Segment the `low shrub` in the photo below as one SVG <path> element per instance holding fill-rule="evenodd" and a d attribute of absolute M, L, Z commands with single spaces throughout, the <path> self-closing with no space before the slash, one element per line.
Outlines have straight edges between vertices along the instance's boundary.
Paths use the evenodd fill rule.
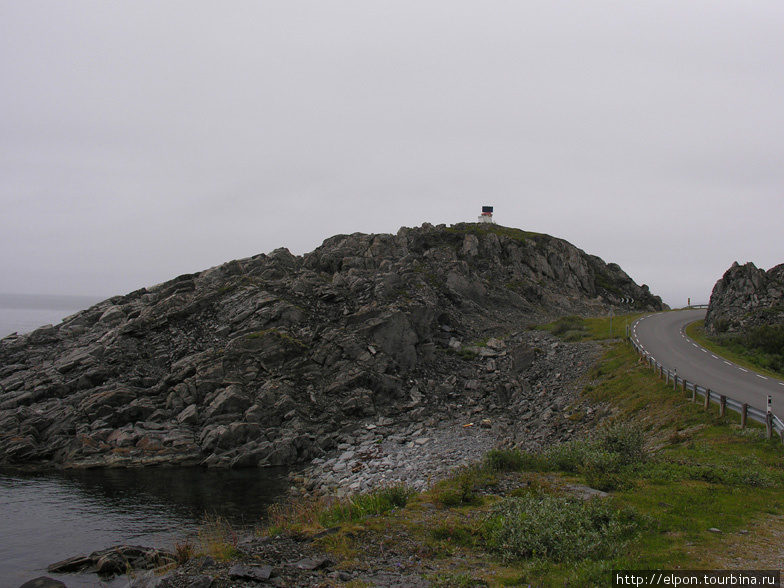
<path fill-rule="evenodd" d="M 622 490 L 632 487 L 633 483 L 620 453 L 604 451 L 600 449 L 586 452 L 583 463 L 579 469 L 580 473 L 584 476 L 586 484 L 593 488 L 604 491 Z"/>
<path fill-rule="evenodd" d="M 574 336 L 575 333 L 586 332 L 587 330 L 587 326 L 584 319 L 576 315 L 570 315 L 559 318 L 555 321 L 549 329 L 552 334 L 559 336 L 569 333 Z"/>
<path fill-rule="evenodd" d="M 550 447 L 542 454 L 549 469 L 555 471 L 560 471 L 572 473 L 577 473 L 584 461 L 585 455 L 590 449 L 590 445 L 585 441 L 571 441 Z"/>
<path fill-rule="evenodd" d="M 695 480 L 699 480 L 711 483 L 732 486 L 765 487 L 771 487 L 775 485 L 776 481 L 772 475 L 761 471 L 749 468 L 743 468 L 706 464 L 702 464 L 688 467 L 688 478 Z"/>
<path fill-rule="evenodd" d="M 484 463 L 486 467 L 493 471 L 537 471 L 546 467 L 546 461 L 540 454 L 536 454 L 509 449 L 504 449 L 500 450 L 492 450 L 485 454 Z"/>
<path fill-rule="evenodd" d="M 557 562 L 590 559 L 598 560 L 613 557 L 644 528 L 643 520 L 631 509 L 616 509 L 609 499 L 593 499 L 585 501 L 575 497 L 549 494 L 545 495 L 507 498 L 494 506 L 485 522 L 484 531 L 488 547 L 506 562 L 535 557 L 547 558 Z"/>
<path fill-rule="evenodd" d="M 626 465 L 644 462 L 646 458 L 644 430 L 637 423 L 617 422 L 598 430 L 596 443 L 600 450 L 618 455 L 622 465 Z"/>
<path fill-rule="evenodd" d="M 479 465 L 459 467 L 448 477 L 434 484 L 430 491 L 432 499 L 443 506 L 448 508 L 466 505 L 476 505 L 481 503 L 481 498 L 477 492 L 477 488 L 487 482 L 489 478 L 486 474 L 486 470 Z"/>
<path fill-rule="evenodd" d="M 589 486 L 606 491 L 624 489 L 631 487 L 631 477 L 628 466 L 644 463 L 647 457 L 644 432 L 639 425 L 632 423 L 614 423 L 601 429 L 593 440 L 570 441 L 552 446 L 539 453 L 531 453 L 512 450 L 495 450 L 488 453 L 485 458 L 485 466 L 492 471 L 554 471 L 583 474 Z"/>

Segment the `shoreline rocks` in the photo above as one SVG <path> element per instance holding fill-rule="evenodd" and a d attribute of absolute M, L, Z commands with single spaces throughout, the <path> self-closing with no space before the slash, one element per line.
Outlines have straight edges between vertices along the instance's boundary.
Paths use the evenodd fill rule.
<path fill-rule="evenodd" d="M 149 570 L 161 568 L 176 563 L 176 557 L 173 553 L 160 549 L 137 546 L 118 545 L 83 556 L 75 556 L 52 564 L 47 567 L 47 572 L 55 574 L 94 573 L 100 576 L 112 576 L 125 574 L 129 569 L 138 570 Z"/>
<path fill-rule="evenodd" d="M 562 343 L 547 333 L 532 331 L 520 336 L 520 343 L 543 349 L 525 369 L 531 386 L 526 391 L 518 390 L 514 400 L 505 406 L 483 404 L 464 394 L 454 396 L 451 403 L 443 404 L 438 415 L 421 411 L 422 421 L 415 415 L 405 422 L 382 416 L 364 418 L 357 427 L 338 435 L 334 449 L 291 475 L 300 492 L 341 496 L 370 490 L 384 485 L 402 483 L 421 491 L 442 478 L 455 468 L 478 460 L 493 447 L 515 445 L 529 449 L 569 440 L 592 428 L 603 415 L 601 407 L 588 405 L 581 398 L 582 383 L 603 349 L 597 343 Z M 143 562 L 137 569 L 134 588 L 190 588 L 241 581 L 257 582 L 285 586 L 318 585 L 324 575 L 342 582 L 357 581 L 387 582 L 391 585 L 424 588 L 430 584 L 420 575 L 401 571 L 344 570 L 336 567 L 310 546 L 285 537 L 248 537 L 239 541 L 238 548 L 245 555 L 235 561 L 217 563 L 207 558 L 198 558 L 162 576 L 144 572 Z M 125 558 L 117 559 L 115 547 L 82 557 L 70 558 L 50 567 L 50 573 L 108 570 L 107 565 L 138 556 L 143 551 L 158 555 L 164 552 L 130 546 Z M 507 348 L 498 347 L 493 356 L 496 368 L 514 360 Z M 494 377 L 495 372 L 486 370 L 486 362 L 474 367 L 478 379 Z M 160 561 L 167 561 L 174 555 L 164 553 Z M 467 390 L 482 390 L 478 383 Z"/>

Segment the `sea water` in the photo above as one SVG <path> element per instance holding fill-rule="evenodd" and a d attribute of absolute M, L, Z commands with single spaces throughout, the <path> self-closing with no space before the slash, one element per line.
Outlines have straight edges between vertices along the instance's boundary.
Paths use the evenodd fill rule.
<path fill-rule="evenodd" d="M 70 588 L 105 586 L 116 588 L 128 586 L 127 578 L 103 579 L 93 574 L 52 574 L 45 572 L 48 565 L 73 556 L 83 555 L 122 544 L 169 549 L 188 540 L 198 544 L 198 532 L 210 519 L 221 518 L 238 531 L 260 524 L 266 514 L 268 506 L 284 494 L 289 484 L 286 470 L 278 468 L 251 468 L 239 470 L 223 470 L 195 468 L 133 468 L 123 469 L 72 470 L 30 473 L 0 469 L 0 587 L 15 588 L 43 574 L 62 581 Z"/>
<path fill-rule="evenodd" d="M 128 586 L 127 578 L 102 579 L 95 575 L 55 575 L 45 572 L 48 565 L 75 555 L 84 555 L 120 544 L 130 544 L 167 549 L 195 535 L 207 516 L 221 516 L 238 528 L 259 523 L 270 504 L 282 496 L 288 487 L 287 471 L 283 469 L 210 470 L 199 468 L 154 468 L 53 471 L 30 473 L 0 467 L 0 588 L 16 588 L 31 579 L 43 575 L 60 579 L 70 588 L 107 587 L 116 588 Z M 62 319 L 100 301 L 98 297 L 0 294 L 0 338 L 15 332 L 22 334 L 47 324 L 59 324 Z"/>
<path fill-rule="evenodd" d="M 49 324 L 55 325 L 60 323 L 63 319 L 80 310 L 86 309 L 103 299 L 93 296 L 77 296 L 34 294 L 16 294 L 0 293 L 0 339 L 12 333 L 24 334 L 32 331 L 39 327 Z"/>

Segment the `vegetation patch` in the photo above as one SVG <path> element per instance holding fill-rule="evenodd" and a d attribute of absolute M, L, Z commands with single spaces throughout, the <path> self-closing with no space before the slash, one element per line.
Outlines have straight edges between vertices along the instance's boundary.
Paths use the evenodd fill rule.
<path fill-rule="evenodd" d="M 432 574 L 427 577 L 433 588 L 481 588 L 489 586 L 485 580 L 476 577 L 469 573 L 442 573 L 440 574 Z"/>
<path fill-rule="evenodd" d="M 419 496 L 402 487 L 341 500 L 309 499 L 278 508 L 278 518 L 272 517 L 273 531 L 317 538 L 317 545 L 331 553 L 342 569 L 372 568 L 386 561 L 407 562 L 435 586 L 487 586 L 577 587 L 609 585 L 612 569 L 727 569 L 729 563 L 754 567 L 759 562 L 725 560 L 729 545 L 739 553 L 755 553 L 746 546 L 769 540 L 769 521 L 779 522 L 784 514 L 784 451 L 779 440 L 767 440 L 757 424 L 741 430 L 738 415 L 718 416 L 716 406 L 706 410 L 683 392 L 661 382 L 627 344 L 611 340 L 604 356 L 589 374 L 590 384 L 583 391 L 584 402 L 612 414 L 591 435 L 536 452 L 499 449 L 489 452 L 481 463 L 456 469 Z M 589 339 L 622 338 L 629 317 L 617 317 L 611 331 L 608 319 L 585 319 Z"/>
<path fill-rule="evenodd" d="M 445 229 L 447 233 L 470 234 L 481 236 L 489 234 L 494 234 L 500 237 L 505 237 L 520 242 L 524 242 L 529 239 L 550 238 L 540 233 L 525 231 L 492 223 L 462 223 Z"/>
<path fill-rule="evenodd" d="M 637 423 L 615 422 L 598 430 L 594 438 L 589 440 L 573 441 L 555 445 L 539 453 L 530 453 L 511 450 L 496 450 L 488 453 L 485 458 L 486 466 L 497 471 L 524 471 L 557 472 L 581 474 L 589 486 L 604 491 L 616 490 L 633 486 L 632 480 L 641 464 L 647 461 L 644 433 L 641 427 Z"/>
<path fill-rule="evenodd" d="M 537 557 L 557 562 L 591 559 L 605 559 L 617 556 L 630 540 L 635 538 L 646 525 L 632 508 L 617 508 L 612 500 L 597 498 L 586 500 L 576 497 L 550 494 L 539 496 L 532 495 L 507 498 L 494 506 L 485 524 L 485 531 L 488 548 L 505 561 L 509 561 Z"/>
<path fill-rule="evenodd" d="M 435 483 L 428 494 L 435 502 L 445 507 L 456 507 L 470 505 L 478 505 L 483 502 L 478 490 L 492 481 L 492 473 L 479 464 L 457 468 L 446 478 Z"/>
<path fill-rule="evenodd" d="M 396 509 L 405 507 L 416 492 L 405 485 L 399 484 L 380 488 L 368 493 L 354 495 L 339 499 L 329 497 L 311 498 L 297 497 L 282 503 L 272 505 L 268 510 L 268 518 L 270 522 L 268 533 L 274 535 L 281 533 L 288 533 L 296 535 L 311 534 L 339 524 L 359 521 L 366 517 L 381 515 Z"/>
<path fill-rule="evenodd" d="M 621 316 L 585 318 L 575 315 L 570 315 L 562 317 L 553 322 L 532 327 L 537 330 L 546 330 L 566 341 L 621 339 L 626 339 L 626 327 L 644 314 L 634 314 Z"/>
<path fill-rule="evenodd" d="M 784 325 L 763 325 L 749 328 L 741 333 L 722 333 L 721 325 L 716 325 L 720 335 L 712 337 L 707 335 L 704 329 L 704 321 L 699 321 L 687 326 L 687 334 L 705 347 L 741 365 L 764 371 L 777 377 L 784 377 Z"/>
<path fill-rule="evenodd" d="M 384 514 L 394 509 L 405 507 L 415 492 L 406 486 L 402 485 L 395 485 L 381 488 L 372 492 L 358 495 L 337 501 L 319 513 L 318 521 L 323 527 L 330 527 L 340 523 L 357 521 L 369 516 Z"/>
<path fill-rule="evenodd" d="M 227 561 L 239 555 L 237 548 L 238 534 L 225 518 L 215 515 L 207 515 L 198 532 L 198 549 L 187 543 L 177 550 L 178 558 L 189 558 L 197 551 L 220 561 Z"/>
<path fill-rule="evenodd" d="M 560 318 L 553 323 L 549 329 L 551 333 L 567 341 L 578 341 L 589 336 L 588 328 L 584 319 L 576 315 L 568 315 Z"/>

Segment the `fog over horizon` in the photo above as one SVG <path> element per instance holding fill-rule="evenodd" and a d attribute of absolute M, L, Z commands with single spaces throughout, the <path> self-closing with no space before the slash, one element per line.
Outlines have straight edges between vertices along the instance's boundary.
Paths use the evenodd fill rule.
<path fill-rule="evenodd" d="M 0 74 L 5 84 L 0 96 L 0 292 L 113 296 L 284 246 L 300 256 L 337 233 L 395 233 L 399 228 L 475 221 L 483 205 L 494 205 L 497 224 L 552 235 L 621 268 L 673 307 L 707 302 L 714 284 L 735 261 L 767 269 L 784 262 L 784 107 L 784 4 L 768 0 L 742 4 L 723 0 L 684 3 L 557 0 L 541 5 L 511 1 L 362 2 L 355 0 L 284 3 L 240 1 L 222 5 L 202 1 L 34 1 L 0 3 Z"/>

